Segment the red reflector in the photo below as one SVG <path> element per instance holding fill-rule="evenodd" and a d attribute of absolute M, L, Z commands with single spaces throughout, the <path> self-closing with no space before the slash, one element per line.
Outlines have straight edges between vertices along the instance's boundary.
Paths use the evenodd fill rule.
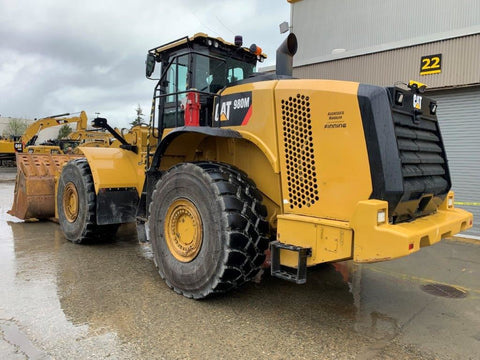
<path fill-rule="evenodd" d="M 412 250 L 414 248 L 414 244 L 409 244 L 409 250 Z"/>

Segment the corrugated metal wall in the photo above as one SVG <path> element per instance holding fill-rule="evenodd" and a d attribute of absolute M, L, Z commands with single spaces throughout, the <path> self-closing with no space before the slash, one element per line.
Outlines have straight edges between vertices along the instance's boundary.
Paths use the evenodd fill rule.
<path fill-rule="evenodd" d="M 480 0 L 438 0 L 432 1 L 404 0 L 400 1 L 368 0 L 357 1 L 349 0 L 302 0 L 292 4 L 291 13 L 292 30 L 300 40 L 297 61 L 303 63 L 317 57 L 331 54 L 334 49 L 342 48 L 349 51 L 402 41 L 409 39 L 416 43 L 423 43 L 423 37 L 431 38 L 435 34 L 433 40 L 444 38 L 446 34 L 462 29 L 463 30 L 480 25 Z"/>
<path fill-rule="evenodd" d="M 298 67 L 294 67 L 293 76 L 301 78 L 316 78 L 346 80 L 381 85 L 392 85 L 397 81 L 407 82 L 413 79 L 425 83 L 432 88 L 480 83 L 480 34 L 474 35 L 398 49 L 349 58 Z M 421 56 L 442 53 L 442 72 L 438 74 L 420 76 Z"/>
<path fill-rule="evenodd" d="M 474 214 L 474 227 L 465 234 L 480 236 L 480 87 L 472 88 L 438 91 L 427 94 L 437 100 L 438 108 L 437 113 L 448 158 L 455 196 L 456 206 L 466 209 Z"/>

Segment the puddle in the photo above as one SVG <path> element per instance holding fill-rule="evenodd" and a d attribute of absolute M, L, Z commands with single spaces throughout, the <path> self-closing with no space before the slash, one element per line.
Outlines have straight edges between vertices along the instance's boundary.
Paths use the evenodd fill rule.
<path fill-rule="evenodd" d="M 19 328 L 13 323 L 3 323 L 5 324 L 0 324 L 0 328 L 3 333 L 3 337 L 5 340 L 16 348 L 16 352 L 19 352 L 25 355 L 28 359 L 35 360 L 39 360 L 48 359 L 49 357 L 41 351 L 36 348 L 30 341 L 25 334 L 21 332 Z"/>
<path fill-rule="evenodd" d="M 251 283 L 235 292 L 203 301 L 192 301 L 176 294 L 162 281 L 154 265 L 150 244 L 137 244 L 135 225 L 121 226 L 116 240 L 86 246 L 73 244 L 65 240 L 57 224 L 48 222 L 22 223 L 5 213 L 13 197 L 13 184 L 6 186 L 0 182 L 0 195 L 7 199 L 1 203 L 0 230 L 0 319 L 15 319 L 15 323 L 0 320 L 0 328 L 6 341 L 30 358 L 41 358 L 46 354 L 54 358 L 226 358 L 295 358 L 299 353 L 305 358 L 362 358 L 357 355 L 367 347 L 374 350 L 370 359 L 388 344 L 392 355 L 402 359 L 430 358 L 404 352 L 404 343 L 427 344 L 433 330 L 449 329 L 437 309 L 452 314 L 458 324 L 473 323 L 462 315 L 460 308 L 445 308 L 442 302 L 421 290 L 419 286 L 426 283 L 413 280 L 404 274 L 423 274 L 424 261 L 399 262 L 387 264 L 357 265 L 349 261 L 335 264 L 324 264 L 308 271 L 307 284 L 297 285 L 265 275 L 259 283 Z M 435 346 L 456 336 L 452 333 L 431 341 Z M 459 337 L 468 338 L 468 333 L 457 332 Z M 446 301 L 460 307 L 464 302 Z M 429 307 L 432 301 L 438 302 L 437 307 Z M 464 301 L 473 301 L 474 295 Z"/>

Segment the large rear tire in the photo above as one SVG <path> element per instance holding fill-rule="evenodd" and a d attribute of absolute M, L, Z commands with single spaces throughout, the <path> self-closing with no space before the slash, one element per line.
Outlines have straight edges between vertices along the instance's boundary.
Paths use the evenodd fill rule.
<path fill-rule="evenodd" d="M 60 226 L 66 238 L 70 241 L 76 243 L 84 243 L 101 239 L 110 238 L 114 236 L 120 224 L 104 225 L 100 226 L 96 224 L 96 196 L 91 171 L 88 163 L 85 158 L 81 158 L 72 160 L 65 165 L 60 176 L 58 185 L 57 202 L 58 217 Z"/>
<path fill-rule="evenodd" d="M 261 204 L 262 197 L 252 181 L 241 171 L 228 165 L 206 162 L 199 163 L 186 163 L 175 166 L 160 179 L 152 196 L 149 221 L 150 234 L 155 262 L 161 276 L 174 291 L 187 297 L 198 299 L 237 288 L 254 277 L 258 272 L 265 259 L 264 251 L 268 248 L 268 223 L 265 219 L 267 209 Z"/>

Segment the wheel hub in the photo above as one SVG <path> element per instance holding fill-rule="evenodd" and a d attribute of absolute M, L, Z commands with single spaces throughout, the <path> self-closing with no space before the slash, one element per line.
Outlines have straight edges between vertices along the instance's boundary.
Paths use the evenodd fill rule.
<path fill-rule="evenodd" d="M 199 212 L 193 203 L 186 199 L 178 199 L 172 203 L 167 212 L 165 222 L 165 239 L 168 247 L 172 255 L 178 260 L 182 262 L 190 262 L 197 256 L 201 248 L 203 238 L 202 221 Z"/>
<path fill-rule="evenodd" d="M 72 182 L 66 184 L 63 195 L 63 207 L 66 220 L 71 223 L 77 219 L 78 215 L 78 194 L 77 190 L 75 186 Z"/>

